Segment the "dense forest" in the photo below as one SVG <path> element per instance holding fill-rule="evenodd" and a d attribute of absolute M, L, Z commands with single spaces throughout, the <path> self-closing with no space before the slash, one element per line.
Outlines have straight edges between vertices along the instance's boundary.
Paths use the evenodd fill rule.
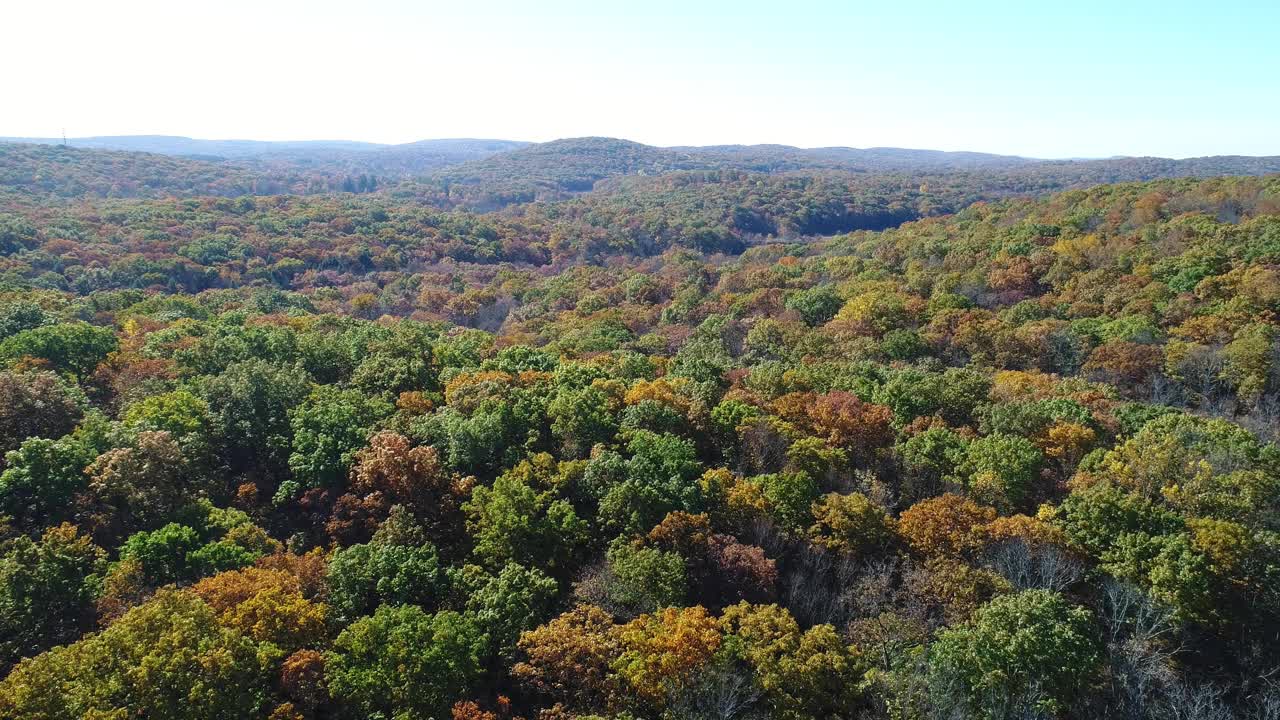
<path fill-rule="evenodd" d="M 768 147 L 668 148 L 592 139 L 484 151 L 453 164 L 389 172 L 341 162 L 192 157 L 17 144 L 0 147 L 0 716 L 17 720 L 232 719 L 306 720 L 1161 719 L 1280 719 L 1280 178 L 1277 158 L 1127 159 L 1051 163 L 988 155 Z"/>

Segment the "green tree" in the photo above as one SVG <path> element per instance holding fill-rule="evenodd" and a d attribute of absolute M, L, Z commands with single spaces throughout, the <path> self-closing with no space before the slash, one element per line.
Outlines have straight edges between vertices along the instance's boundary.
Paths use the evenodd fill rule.
<path fill-rule="evenodd" d="M 58 321 L 35 302 L 19 300 L 0 306 L 0 339 L 4 339 L 24 330 L 32 329 L 51 324 L 55 324 Z"/>
<path fill-rule="evenodd" d="M 1157 600 L 1173 610 L 1180 619 L 1212 624 L 1221 618 L 1218 600 L 1226 580 L 1215 576 L 1209 558 L 1197 548 L 1188 534 L 1151 535 L 1141 532 L 1126 532 L 1116 537 L 1113 546 L 1102 556 L 1103 568 L 1117 577 L 1145 588 Z"/>
<path fill-rule="evenodd" d="M 617 419 L 610 406 L 608 396 L 598 388 L 588 387 L 580 390 L 561 389 L 547 407 L 547 416 L 551 423 L 551 432 L 561 444 L 567 457 L 572 458 L 585 457 L 596 443 L 608 441 L 617 430 Z"/>
<path fill-rule="evenodd" d="M 116 334 L 109 328 L 100 328 L 81 322 L 42 326 L 18 332 L 0 342 L 0 361 L 12 361 L 27 357 L 47 361 L 54 369 L 80 377 L 87 377 L 108 354 L 117 348 Z"/>
<path fill-rule="evenodd" d="M 352 374 L 351 384 L 369 394 L 379 394 L 392 400 L 402 392 L 411 391 L 432 391 L 437 389 L 437 370 L 434 359 L 434 345 L 435 335 L 419 323 L 403 322 L 396 326 L 392 334 L 383 340 L 372 343 Z"/>
<path fill-rule="evenodd" d="M 347 623 L 372 612 L 381 605 L 397 605 L 412 604 L 430 607 L 439 603 L 447 593 L 448 579 L 440 565 L 436 549 L 429 543 L 414 546 L 375 541 L 336 550 L 329 563 L 327 578 L 328 598 L 337 620 Z"/>
<path fill-rule="evenodd" d="M 812 327 L 823 324 L 836 315 L 845 302 L 831 287 L 821 285 L 809 289 L 797 291 L 788 297 L 785 304 L 787 309 L 797 312 L 807 325 Z"/>
<path fill-rule="evenodd" d="M 475 555 L 485 565 L 496 568 L 512 561 L 526 566 L 564 569 L 571 566 L 579 548 L 587 536 L 587 524 L 578 517 L 570 503 L 557 497 L 549 490 L 538 490 L 530 486 L 527 476 L 528 470 L 523 464 L 498 477 L 491 487 L 478 486 L 462 508 L 467 517 L 467 527 L 475 542 Z"/>
<path fill-rule="evenodd" d="M 1000 596 L 979 609 L 968 623 L 943 630 L 929 650 L 938 707 L 956 704 L 976 716 L 995 719 L 1009 717 L 1011 708 L 1031 697 L 1043 712 L 1056 714 L 1065 710 L 1071 702 L 1099 676 L 1101 653 L 1091 613 L 1082 607 L 1070 605 L 1060 594 L 1045 590 L 1031 590 Z"/>
<path fill-rule="evenodd" d="M 584 482 L 589 492 L 599 500 L 598 523 L 610 533 L 642 532 L 656 524 L 671 511 L 698 512 L 702 503 L 701 490 L 697 482 L 702 470 L 694 445 L 689 441 L 674 435 L 638 430 L 632 432 L 627 447 L 631 457 L 624 459 L 613 452 L 599 453 L 587 467 Z"/>
<path fill-rule="evenodd" d="M 138 431 L 165 431 L 182 446 L 193 450 L 206 448 L 210 444 L 212 427 L 208 404 L 189 390 L 180 389 L 174 391 L 146 397 L 128 406 L 121 415 L 121 419 L 126 426 Z"/>
<path fill-rule="evenodd" d="M 681 605 L 689 591 L 684 558 L 677 553 L 638 545 L 620 538 L 608 549 L 602 599 L 622 614 L 633 615 L 653 612 L 663 608 Z"/>
<path fill-rule="evenodd" d="M 190 556 L 203 545 L 196 529 L 176 523 L 171 523 L 154 531 L 136 533 L 130 536 L 120 548 L 120 557 L 122 561 L 135 560 L 140 563 L 147 581 L 153 586 L 193 579 L 198 571 Z"/>
<path fill-rule="evenodd" d="M 444 717 L 453 703 L 464 698 L 480 677 L 488 639 L 472 619 L 451 611 L 429 614 L 415 605 L 381 606 L 374 615 L 359 620 L 340 633 L 326 659 L 326 678 L 330 693 L 341 708 L 353 717 L 419 720 Z"/>
<path fill-rule="evenodd" d="M 756 476 L 750 480 L 760 487 L 767 502 L 768 513 L 782 526 L 792 530 L 801 530 L 813 523 L 812 508 L 820 493 L 818 486 L 812 477 L 803 472 L 785 472 Z"/>
<path fill-rule="evenodd" d="M 0 546 L 0 666 L 34 655 L 54 645 L 72 642 L 93 625 L 93 604 L 97 594 L 99 577 L 105 569 L 105 552 L 79 533 L 73 525 L 64 524 L 46 530 L 38 542 L 22 535 Z"/>
<path fill-rule="evenodd" d="M 0 254 L 10 255 L 24 249 L 35 247 L 39 242 L 39 234 L 36 226 L 27 219 L 18 215 L 4 212 L 0 217 Z"/>
<path fill-rule="evenodd" d="M 0 508 L 25 527 L 31 528 L 71 519 L 74 512 L 74 499 L 89 485 L 85 469 L 97 455 L 97 451 L 75 436 L 67 436 L 58 440 L 31 437 L 18 448 L 5 456 L 5 469 L 0 475 Z"/>
<path fill-rule="evenodd" d="M 462 604 L 466 612 L 489 636 L 494 654 L 504 658 L 510 657 L 522 632 L 534 629 L 545 619 L 559 590 L 557 581 L 539 570 L 509 562 L 494 575 L 475 565 L 466 565 L 452 572 L 451 579 L 455 595 L 464 599 Z"/>
<path fill-rule="evenodd" d="M 1185 523 L 1176 513 L 1135 493 L 1131 493 L 1108 483 L 1099 483 L 1069 494 L 1054 512 L 1053 523 L 1063 529 L 1071 540 L 1098 558 L 1110 550 L 1121 536 L 1134 533 L 1145 533 L 1149 535 L 1162 535 L 1181 530 Z"/>
<path fill-rule="evenodd" d="M 799 720 L 803 718 L 841 716 L 857 705 L 863 669 L 855 648 L 846 644 L 831 625 L 817 625 L 803 631 L 788 609 L 775 605 L 753 605 L 743 602 L 725 610 L 720 620 L 727 657 L 743 662 L 752 669 L 755 682 L 764 693 L 764 703 L 770 717 Z"/>
<path fill-rule="evenodd" d="M 1025 438 L 1013 435 L 993 434 L 973 440 L 967 445 L 964 456 L 955 471 L 958 478 L 965 482 L 979 499 L 995 505 L 1019 507 L 1035 488 L 1043 461 L 1043 454 L 1035 445 Z"/>
<path fill-rule="evenodd" d="M 916 496 L 937 487 L 943 478 L 952 474 L 965 457 L 968 443 L 966 439 L 948 428 L 931 428 L 922 432 L 912 435 L 897 447 L 902 464 L 907 471 L 911 489 Z"/>
<path fill-rule="evenodd" d="M 375 424 L 394 412 L 391 405 L 377 398 L 371 398 L 356 390 L 344 390 L 331 386 L 319 386 L 298 406 L 290 412 L 290 422 L 293 432 L 293 451 L 289 457 L 289 465 L 296 479 L 305 487 L 337 487 L 345 479 L 357 451 L 366 445 L 368 436 Z"/>
<path fill-rule="evenodd" d="M 252 471 L 269 475 L 285 468 L 292 439 L 290 413 L 310 392 L 311 383 L 309 375 L 299 367 L 278 366 L 260 359 L 230 365 L 220 374 L 204 378 L 199 382 L 199 394 L 207 403 L 221 455 L 233 471 Z"/>

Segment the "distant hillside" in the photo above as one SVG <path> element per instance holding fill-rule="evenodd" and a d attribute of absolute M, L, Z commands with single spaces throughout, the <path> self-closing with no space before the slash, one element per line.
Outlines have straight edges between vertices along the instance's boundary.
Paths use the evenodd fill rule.
<path fill-rule="evenodd" d="M 284 148 L 234 160 L 248 167 L 271 172 L 304 171 L 317 171 L 331 175 L 348 175 L 369 174 L 388 180 L 418 177 L 453 166 L 525 147 L 529 143 L 501 140 L 469 139 L 426 140 L 400 145 L 379 146 L 366 150 L 346 150 L 338 148 Z"/>
<path fill-rule="evenodd" d="M 172 155 L 196 155 L 241 158 L 272 154 L 392 151 L 396 150 L 417 151 L 426 150 L 463 156 L 477 156 L 514 149 L 529 144 L 517 141 L 482 139 L 432 139 L 403 144 L 392 144 L 339 140 L 294 141 L 220 140 L 199 139 L 181 136 L 155 135 L 130 135 L 126 136 L 98 136 L 74 138 L 36 138 L 0 137 L 0 142 L 60 145 L 81 148 L 144 152 Z"/>
<path fill-rule="evenodd" d="M 1020 182 L 1029 190 L 1052 190 L 1124 182 L 1139 182 L 1167 178 L 1190 177 L 1216 177 L 1236 175 L 1266 175 L 1280 172 L 1280 156 L 1210 156 L 1180 160 L 1154 157 L 1129 157 L 1092 160 L 1053 160 L 1039 161 L 1011 170 L 994 173 L 1013 182 Z"/>
<path fill-rule="evenodd" d="M 225 158 L 244 157 L 284 151 L 371 151 L 386 147 L 380 144 L 348 141 L 288 141 L 284 142 L 245 140 L 209 140 L 167 135 L 129 135 L 125 136 L 97 136 L 66 139 L 65 143 L 68 147 L 155 153 L 170 155 L 191 155 L 216 156 Z M 59 138 L 0 138 L 6 142 L 63 145 L 65 140 Z"/>
<path fill-rule="evenodd" d="M 961 183 L 976 191 L 969 199 L 989 199 L 1017 194 L 1035 194 L 1106 183 L 1142 181 L 1173 177 L 1206 177 L 1230 175 L 1259 175 L 1280 172 L 1280 157 L 1221 156 L 1181 160 L 1142 157 L 1093 160 L 1042 160 L 992 154 L 889 148 L 858 149 L 841 147 L 805 149 L 779 145 L 686 147 L 660 148 L 624 140 L 594 137 L 557 140 L 497 154 L 437 171 L 423 180 L 417 194 L 439 205 L 489 211 L 516 204 L 565 199 L 597 188 L 599 181 L 626 176 L 655 176 L 673 172 L 734 170 L 772 174 L 811 171 L 832 171 L 860 175 L 909 175 L 913 178 L 938 181 L 941 176 L 949 176 L 945 183 L 952 186 L 961 175 Z"/>
<path fill-rule="evenodd" d="M 448 191 L 450 199 L 475 208 L 486 209 L 535 200 L 552 200 L 593 189 L 599 180 L 628 175 L 658 175 L 675 171 L 728 169 L 770 173 L 809 170 L 837 170 L 854 172 L 954 171 L 981 168 L 1012 168 L 1035 162 L 1024 158 L 976 153 L 953 153 L 929 150 L 829 148 L 805 149 L 781 145 L 737 145 L 661 148 L 613 138 L 589 137 L 558 140 L 499 154 L 443 170 L 432 176 L 431 181 Z"/>
<path fill-rule="evenodd" d="M 1090 160 L 1041 160 L 980 153 L 884 148 L 797 148 L 779 145 L 687 147 L 662 148 L 614 138 L 593 137 L 566 139 L 537 144 L 485 139 L 427 140 L 400 145 L 318 141 L 308 142 L 211 141 L 162 136 L 76 139 L 69 148 L 47 142 L 0 144 L 0 189 L 72 197 L 159 197 L 163 196 L 364 193 L 395 187 L 396 195 L 437 206 L 485 212 L 533 202 L 555 202 L 594 192 L 648 192 L 642 187 L 600 183 L 614 179 L 659 177 L 684 172 L 729 174 L 701 176 L 699 184 L 741 183 L 740 172 L 774 176 L 821 173 L 845 176 L 820 187 L 894 187 L 886 205 L 901 201 L 908 189 L 926 184 L 934 190 L 909 203 L 917 211 L 893 210 L 892 221 L 956 210 L 974 201 L 1040 194 L 1107 183 L 1145 181 L 1166 178 L 1280 173 L 1280 157 L 1221 156 L 1179 160 L 1143 157 Z M 78 144 L 123 145 L 187 153 L 182 155 L 97 149 Z M 824 233 L 864 227 L 860 218 L 848 226 L 818 223 Z M 743 194 L 740 188 L 714 195 L 728 198 Z M 887 215 L 872 225 L 891 221 Z"/>
<path fill-rule="evenodd" d="M 420 176 L 439 169 L 524 145 L 513 141 L 489 140 L 430 140 L 398 146 L 370 146 L 356 150 L 357 143 L 259 143 L 251 141 L 207 141 L 151 136 L 122 138 L 122 145 L 202 152 L 180 153 L 96 148 L 93 144 L 110 145 L 115 138 L 95 138 L 72 141 L 65 147 L 60 142 L 0 142 L 0 190 L 67 197 L 107 197 L 228 196 L 373 191 L 381 183 Z M 212 151 L 247 153 L 254 147 L 262 151 L 255 155 L 243 154 L 231 160 Z"/>
<path fill-rule="evenodd" d="M 0 189 L 23 194 L 70 197 L 145 197 L 201 195 L 234 196 L 257 193 L 279 193 L 299 190 L 286 182 L 271 182 L 247 169 L 216 162 L 149 153 L 109 151 L 34 144 L 0 143 Z"/>
<path fill-rule="evenodd" d="M 289 141 L 207 140 L 176 136 L 147 135 L 143 136 L 104 136 L 67 139 L 67 149 L 140 152 L 224 163 L 223 167 L 234 167 L 258 179 L 267 192 L 293 192 L 312 193 L 343 189 L 346 178 L 362 175 L 375 176 L 384 181 L 424 175 L 451 166 L 524 147 L 526 142 L 489 139 L 433 139 L 397 145 L 344 141 Z M 0 138 L 0 142 L 63 147 L 62 138 Z"/>
<path fill-rule="evenodd" d="M 692 152 L 706 158 L 742 169 L 768 172 L 805 169 L 836 169 L 860 172 L 889 171 L 944 171 L 1019 166 L 1038 161 L 1022 157 L 973 152 L 957 152 L 896 148 L 871 148 L 829 147 L 808 149 L 782 145 L 727 145 L 696 148 L 671 148 L 675 150 Z"/>

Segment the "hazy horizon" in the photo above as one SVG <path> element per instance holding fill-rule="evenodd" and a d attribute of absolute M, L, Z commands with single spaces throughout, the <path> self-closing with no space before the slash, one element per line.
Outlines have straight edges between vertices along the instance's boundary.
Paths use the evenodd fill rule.
<path fill-rule="evenodd" d="M 1197 3 L 1092 3 L 1046 8 L 988 0 L 976 6 L 928 3 L 905 6 L 826 0 L 794 3 L 654 2 L 634 11 L 565 0 L 530 6 L 507 0 L 459 5 L 376 0 L 357 8 L 339 2 L 226 2 L 213 8 L 144 0 L 109 5 L 75 0 L 57 4 L 19 2 L 7 14 L 14 32 L 0 49 L 0 60 L 13 69 L 0 136 L 53 138 L 148 134 L 286 141 L 349 139 L 396 144 L 428 138 L 518 138 L 534 142 L 591 135 L 624 138 L 656 146 L 770 143 L 806 147 L 894 147 L 983 152 L 1041 158 L 1132 156 L 1280 155 L 1274 118 L 1280 115 L 1280 93 L 1273 92 L 1280 64 L 1269 50 L 1280 7 L 1230 0 L 1209 8 Z"/>
<path fill-rule="evenodd" d="M 512 142 L 530 145 L 556 141 L 595 137 L 640 142 L 634 139 L 600 135 L 566 136 L 539 141 L 533 141 L 515 137 L 488 137 L 470 136 L 448 137 L 423 137 L 401 143 L 385 143 L 357 138 L 328 137 L 320 138 L 286 138 L 269 140 L 252 137 L 198 137 L 177 133 L 155 133 L 67 136 L 65 140 L 70 146 L 79 141 L 101 141 L 113 139 L 165 138 L 213 143 L 266 143 L 286 145 L 291 144 L 350 144 L 389 148 L 431 142 Z M 840 149 L 859 150 L 896 150 L 977 154 L 1016 157 L 1028 160 L 1054 161 L 1059 160 L 1099 160 L 1115 158 L 1154 157 L 1176 160 L 1183 160 L 1217 156 L 1271 157 L 1280 156 L 1280 152 L 1257 155 L 1241 153 L 1221 153 L 1213 155 L 1161 156 L 1126 153 L 1061 156 L 1056 157 L 1020 155 L 990 151 L 982 148 L 968 148 L 946 149 L 941 148 L 873 145 L 859 146 L 848 144 L 805 146 L 790 143 L 765 141 L 758 143 L 727 143 L 652 145 L 661 148 L 704 148 L 722 146 L 780 146 L 806 150 Z M 60 144 L 64 139 L 59 136 L 30 136 L 0 135 L 0 142 L 39 142 L 47 144 Z"/>

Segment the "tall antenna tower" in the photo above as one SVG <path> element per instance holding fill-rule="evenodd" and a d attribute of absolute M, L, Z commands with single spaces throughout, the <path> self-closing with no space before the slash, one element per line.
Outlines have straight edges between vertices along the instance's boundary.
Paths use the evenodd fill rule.
<path fill-rule="evenodd" d="M 65 128 L 63 128 L 62 131 L 63 146 L 66 147 L 67 145 L 67 140 L 66 135 Z"/>

